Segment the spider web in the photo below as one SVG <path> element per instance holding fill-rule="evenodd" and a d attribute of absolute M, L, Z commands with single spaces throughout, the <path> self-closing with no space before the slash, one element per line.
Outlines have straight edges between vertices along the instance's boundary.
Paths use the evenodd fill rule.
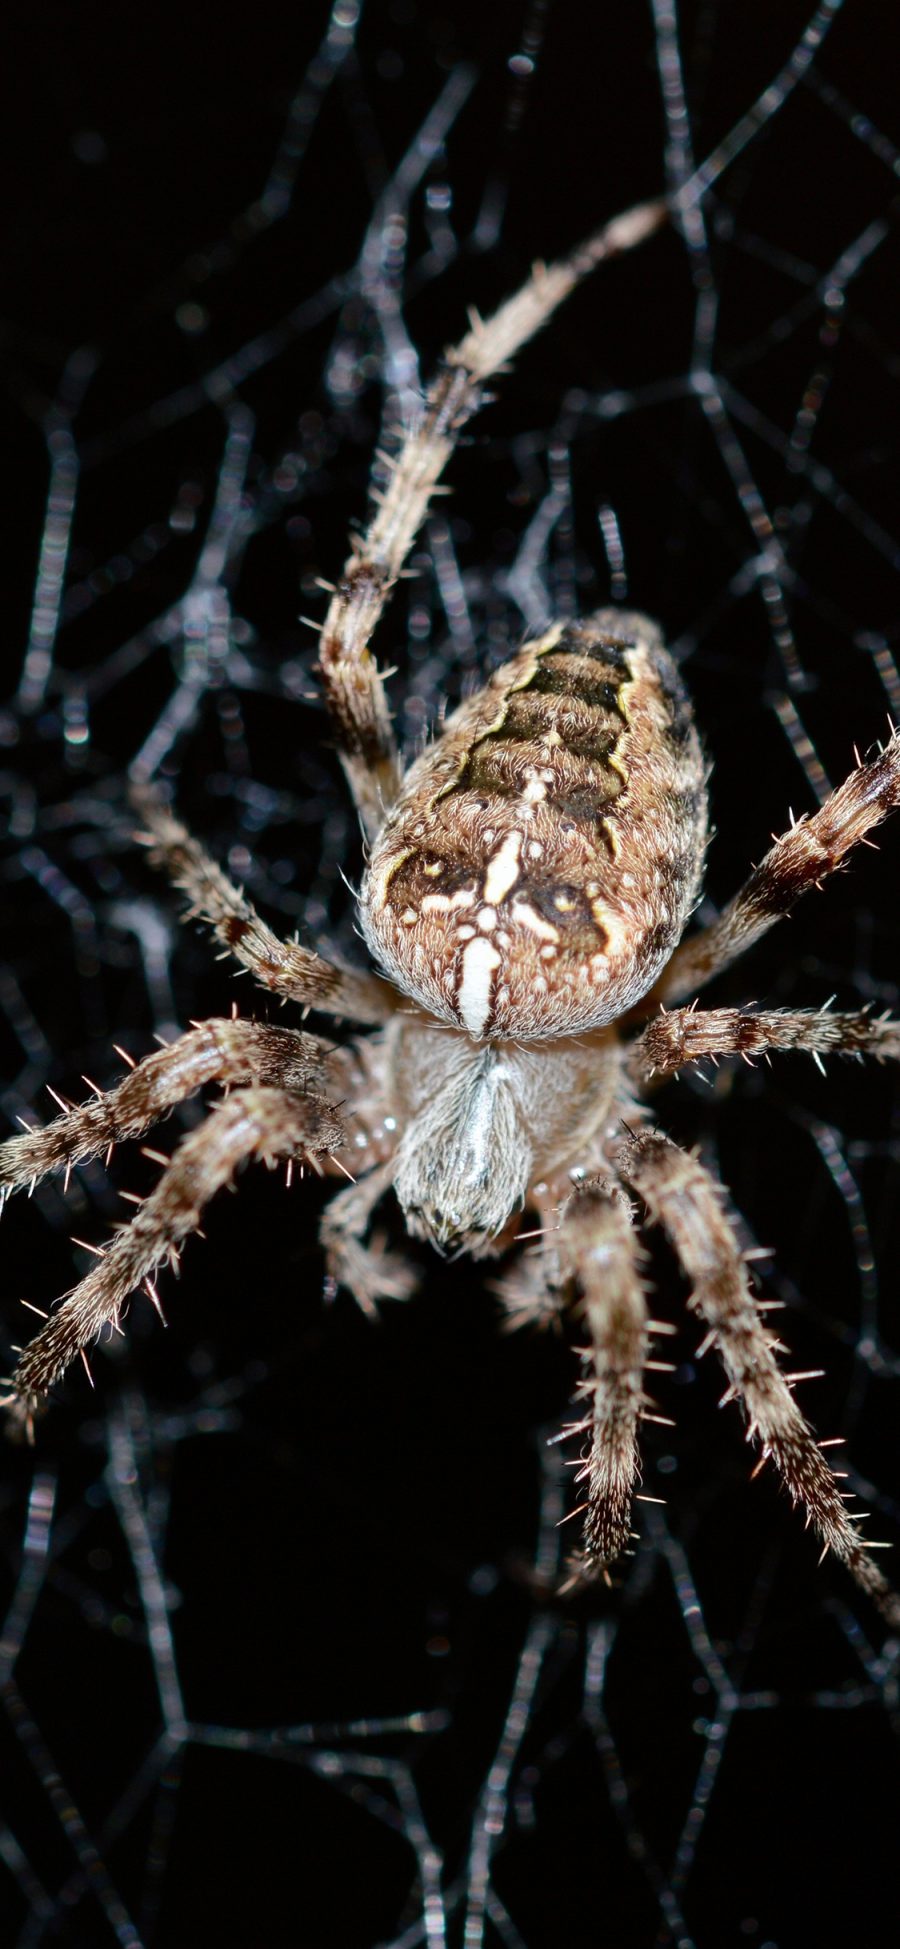
<path fill-rule="evenodd" d="M 890 29 L 858 0 L 772 7 L 649 4 L 594 16 L 562 0 L 440 10 L 431 0 L 320 0 L 230 25 L 163 6 L 145 18 L 100 5 L 70 21 L 38 5 L 12 22 L 24 98 L 8 171 L 21 185 L 7 247 L 8 701 L 0 717 L 9 823 L 0 994 L 5 1109 L 11 1119 L 119 1073 L 113 1041 L 137 1058 L 189 1020 L 228 1008 L 233 986 L 134 850 L 121 778 L 128 763 L 177 779 L 179 807 L 279 927 L 354 951 L 348 892 L 361 856 L 311 677 L 315 618 L 364 494 L 389 389 L 408 397 L 474 303 L 488 311 L 526 272 L 638 198 L 694 182 L 683 227 L 593 279 L 519 361 L 462 450 L 379 638 L 405 684 L 398 729 L 412 751 L 441 709 L 544 619 L 620 599 L 660 617 L 688 676 L 715 769 L 708 898 L 721 903 L 788 815 L 813 806 L 900 710 L 897 661 L 896 93 Z M 648 1431 L 640 1542 L 619 1588 L 566 1608 L 532 1598 L 567 1544 L 568 1477 L 548 1439 L 565 1411 L 574 1362 L 563 1346 L 499 1333 L 489 1292 L 422 1253 L 422 1295 L 370 1328 L 346 1297 L 323 1304 L 316 1190 L 252 1173 L 213 1210 L 165 1297 L 168 1331 L 136 1304 L 127 1335 L 66 1383 L 31 1452 L 7 1448 L 0 1491 L 4 1562 L 0 1911 L 8 1944 L 486 1946 L 823 1945 L 861 1939 L 862 1890 L 885 1939 L 896 1922 L 897 1652 L 862 1599 L 816 1552 L 768 1479 L 752 1484 L 738 1421 L 685 1330 L 658 1402 L 677 1425 Z M 847 1437 L 847 1468 L 880 1540 L 897 1540 L 897 1092 L 889 1072 L 784 1058 L 772 1071 L 723 1068 L 660 1094 L 659 1119 L 718 1166 L 751 1237 L 773 1250 L 760 1282 L 788 1305 L 792 1366 L 827 1370 L 802 1395 L 821 1432 Z M 719 985 L 717 1000 L 886 1008 L 896 1001 L 900 835 L 893 829 Z M 101 1239 L 159 1167 L 130 1152 L 11 1206 L 4 1219 L 5 1333 L 19 1340 L 18 1294 L 45 1306 L 88 1262 L 69 1237 Z M 680 1321 L 683 1296 L 671 1261 L 657 1254 L 655 1308 Z"/>

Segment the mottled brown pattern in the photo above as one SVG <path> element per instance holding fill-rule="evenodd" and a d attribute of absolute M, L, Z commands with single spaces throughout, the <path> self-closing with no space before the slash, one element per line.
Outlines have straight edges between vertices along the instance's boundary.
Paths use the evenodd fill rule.
<path fill-rule="evenodd" d="M 580 1032 L 604 1024 L 636 1002 L 656 977 L 682 931 L 697 890 L 706 830 L 704 769 L 687 699 L 655 626 L 643 617 L 604 610 L 580 625 L 557 626 L 501 667 L 486 687 L 451 718 L 440 741 L 417 762 L 374 850 L 362 894 L 362 919 L 368 942 L 386 972 L 427 1008 L 483 1037 L 535 1038 Z M 492 967 L 487 949 L 467 955 L 468 944 L 480 934 L 497 956 Z"/>
<path fill-rule="evenodd" d="M 900 1058 L 900 1022 L 870 1016 L 680 1009 L 637 1030 L 657 1001 L 691 991 L 728 964 L 807 888 L 825 877 L 900 799 L 900 737 L 776 843 L 717 921 L 673 953 L 697 890 L 706 832 L 704 770 L 689 702 L 654 623 L 613 609 L 551 630 L 509 659 L 402 781 L 384 685 L 368 643 L 462 425 L 478 404 L 482 383 L 535 331 L 591 265 L 652 235 L 665 213 L 655 203 L 623 215 L 558 266 L 535 268 L 522 290 L 453 347 L 404 440 L 366 534 L 356 542 L 323 631 L 319 669 L 336 739 L 373 854 L 361 901 L 367 939 L 392 981 L 340 968 L 300 942 L 282 942 L 155 792 L 135 792 L 154 857 L 223 947 L 271 995 L 376 1029 L 337 1048 L 294 1027 L 212 1020 L 134 1065 L 125 1079 L 76 1109 L 56 1095 L 61 1116 L 0 1146 L 0 1196 L 135 1137 L 206 1083 L 231 1091 L 165 1160 L 158 1185 L 96 1254 L 96 1262 L 30 1341 L 10 1381 L 6 1406 L 25 1427 L 65 1366 L 121 1318 L 136 1288 L 158 1305 L 154 1277 L 198 1226 L 203 1207 L 251 1159 L 351 1178 L 329 1207 L 321 1232 L 330 1284 L 346 1284 L 367 1311 L 413 1290 L 414 1268 L 383 1247 L 375 1211 L 384 1195 L 396 1197 L 411 1236 L 477 1257 L 505 1252 L 537 1218 L 540 1242 L 496 1287 L 512 1323 L 568 1318 L 583 1342 L 576 1460 L 586 1522 L 571 1580 L 603 1575 L 629 1540 L 640 1422 L 655 1415 L 643 1376 L 668 1364 L 647 1356 L 669 1323 L 647 1318 L 632 1190 L 665 1229 L 693 1286 L 691 1297 L 756 1441 L 816 1530 L 898 1629 L 900 1603 L 874 1562 L 790 1389 L 804 1375 L 783 1375 L 719 1191 L 698 1162 L 643 1125 L 640 1092 L 653 1077 L 702 1057 L 791 1048 Z"/>

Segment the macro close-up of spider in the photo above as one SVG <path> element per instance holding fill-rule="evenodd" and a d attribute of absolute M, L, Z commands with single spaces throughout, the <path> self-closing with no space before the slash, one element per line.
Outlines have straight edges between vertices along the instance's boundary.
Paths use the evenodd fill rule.
<path fill-rule="evenodd" d="M 896 358 L 900 149 L 893 20 L 858 0 L 651 0 L 612 10 L 553 0 L 322 0 L 237 14 L 31 2 L 13 10 L 2 316 L 5 682 L 0 700 L 0 1941 L 5 1949 L 772 1949 L 834 1949 L 896 1933 L 900 1749 L 900 982 L 900 369 Z"/>
<path fill-rule="evenodd" d="M 836 868 L 900 799 L 900 735 L 857 767 L 816 812 L 791 824 L 713 923 L 682 938 L 699 897 L 707 839 L 706 760 L 685 689 L 653 621 L 612 607 L 528 639 L 447 722 L 403 775 L 385 688 L 370 642 L 464 427 L 482 402 L 486 386 L 596 265 L 649 241 L 668 218 L 661 202 L 629 210 L 557 265 L 537 265 L 520 291 L 449 350 L 421 408 L 398 433 L 370 526 L 354 543 L 321 632 L 317 674 L 368 849 L 358 917 L 376 969 L 358 972 L 275 936 L 141 774 L 132 790 L 152 855 L 225 951 L 279 1000 L 369 1031 L 338 1046 L 318 1034 L 237 1017 L 196 1023 L 176 1042 L 139 1062 L 117 1086 L 2 1145 L 0 1180 L 5 1195 L 141 1136 L 175 1105 L 210 1084 L 226 1093 L 169 1160 L 156 1188 L 97 1255 L 97 1265 L 54 1309 L 15 1367 L 6 1404 L 27 1427 L 66 1367 L 107 1329 L 120 1330 L 131 1294 L 141 1288 L 159 1305 L 155 1274 L 177 1255 L 212 1197 L 251 1159 L 353 1177 L 331 1202 L 321 1228 L 330 1278 L 368 1310 L 413 1291 L 411 1268 L 365 1240 L 376 1205 L 392 1189 L 411 1235 L 443 1251 L 493 1257 L 539 1234 L 498 1288 L 512 1323 L 571 1317 L 588 1341 L 577 1399 L 583 1546 L 569 1564 L 569 1584 L 609 1574 L 630 1539 L 641 1420 L 656 1417 L 645 1387 L 655 1337 L 673 1329 L 648 1315 L 638 1230 L 641 1216 L 663 1227 L 691 1284 L 689 1305 L 719 1357 L 761 1464 L 770 1460 L 807 1522 L 895 1624 L 900 1604 L 874 1563 L 816 1436 L 795 1401 L 782 1343 L 768 1325 L 716 1178 L 651 1124 L 644 1097 L 658 1081 L 704 1059 L 787 1050 L 900 1058 L 900 1023 L 883 1014 L 698 1008 L 696 994 Z"/>

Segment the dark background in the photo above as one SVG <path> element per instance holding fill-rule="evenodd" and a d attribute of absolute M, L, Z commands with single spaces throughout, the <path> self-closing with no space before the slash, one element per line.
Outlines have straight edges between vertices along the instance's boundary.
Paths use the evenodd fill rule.
<path fill-rule="evenodd" d="M 592 280 L 519 360 L 452 465 L 452 500 L 441 503 L 378 637 L 406 742 L 543 616 L 622 598 L 660 618 L 686 671 L 715 770 L 709 898 L 720 903 L 777 830 L 884 733 L 897 678 L 896 28 L 863 3 L 663 8 L 368 1 L 245 10 L 48 5 L 8 12 L 3 330 L 4 406 L 4 916 L 0 1039 L 7 1115 L 49 1114 L 46 1082 L 70 1096 L 120 1073 L 113 1041 L 139 1056 L 191 1017 L 270 1005 L 233 980 L 133 848 L 123 773 L 142 748 L 176 784 L 179 807 L 279 927 L 354 951 L 349 896 L 361 852 L 310 674 L 322 593 L 363 510 L 396 299 L 426 373 L 466 320 L 621 207 L 663 188 L 682 131 L 697 161 L 732 143 L 703 203 L 707 238 L 668 235 Z M 421 1295 L 371 1328 L 346 1294 L 326 1305 L 315 1235 L 322 1191 L 251 1171 L 162 1283 L 169 1330 L 138 1300 L 124 1341 L 68 1377 L 30 1452 L 7 1445 L 0 1480 L 3 1581 L 0 1896 L 3 1943 L 326 1949 L 465 1944 L 788 1949 L 886 1939 L 897 1929 L 896 1643 L 765 1477 L 752 1484 L 738 1416 L 686 1327 L 658 1399 L 677 1427 L 647 1429 L 641 1540 L 615 1591 L 568 1605 L 532 1605 L 526 1566 L 553 1567 L 568 1480 L 544 1441 L 565 1414 L 577 1362 L 560 1343 L 503 1335 L 479 1272 L 420 1253 Z M 750 1235 L 774 1250 L 760 1285 L 788 1302 L 793 1367 L 828 1369 L 801 1397 L 823 1435 L 840 1433 L 878 1540 L 897 1537 L 897 1095 L 890 1072 L 792 1058 L 667 1089 L 659 1117 L 722 1170 Z M 900 959 L 900 832 L 890 829 L 716 989 L 716 1000 L 890 1008 Z M 91 1261 L 69 1238 L 101 1240 L 157 1169 L 133 1151 L 11 1205 L 3 1219 L 3 1357 L 24 1336 L 19 1296 L 47 1306 Z M 398 197 L 396 172 L 445 89 L 446 138 Z M 658 1251 L 655 1310 L 682 1319 L 682 1282 Z M 600 510 L 612 510 L 625 558 L 604 550 Z M 810 67 L 803 38 L 812 19 L 827 30 Z"/>

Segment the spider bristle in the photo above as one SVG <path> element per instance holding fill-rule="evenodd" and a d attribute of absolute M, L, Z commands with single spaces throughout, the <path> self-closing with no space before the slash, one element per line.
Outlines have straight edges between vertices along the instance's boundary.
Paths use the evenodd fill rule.
<path fill-rule="evenodd" d="M 148 1277 L 143 1282 L 142 1289 L 153 1305 L 163 1325 L 167 1324 L 158 1292 L 152 1280 Z"/>
<path fill-rule="evenodd" d="M 547 1446 L 553 1446 L 577 1435 L 591 1431 L 593 1427 L 593 1417 L 591 1416 L 579 1422 L 567 1424 L 555 1435 L 548 1439 Z"/>
<path fill-rule="evenodd" d="M 578 1506 L 558 1521 L 556 1527 L 561 1528 L 579 1516 L 590 1508 L 590 1503 L 586 1502 Z"/>

